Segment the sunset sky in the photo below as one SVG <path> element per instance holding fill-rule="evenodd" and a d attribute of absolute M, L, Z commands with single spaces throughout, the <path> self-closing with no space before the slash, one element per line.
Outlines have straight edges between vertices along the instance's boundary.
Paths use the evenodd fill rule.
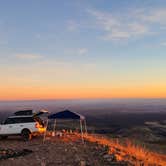
<path fill-rule="evenodd" d="M 166 98 L 166 0 L 59 0 L 18 0 L 12 1 L 10 0 L 0 1 L 0 100 L 35 99 L 57 99 L 80 98 Z"/>

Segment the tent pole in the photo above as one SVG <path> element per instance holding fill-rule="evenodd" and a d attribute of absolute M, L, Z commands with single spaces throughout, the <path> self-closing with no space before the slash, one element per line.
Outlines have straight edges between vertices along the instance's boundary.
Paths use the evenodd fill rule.
<path fill-rule="evenodd" d="M 86 120 L 84 120 L 85 129 L 86 135 L 87 133 L 87 129 Z"/>
<path fill-rule="evenodd" d="M 56 118 L 54 121 L 54 126 L 53 131 L 55 134 L 56 122 Z"/>
<path fill-rule="evenodd" d="M 46 136 L 48 125 L 48 119 L 47 119 L 45 133 L 44 131 L 43 143 L 45 142 Z"/>
<path fill-rule="evenodd" d="M 83 133 L 82 126 L 82 122 L 80 118 L 80 125 L 81 133 L 82 143 L 84 143 Z"/>

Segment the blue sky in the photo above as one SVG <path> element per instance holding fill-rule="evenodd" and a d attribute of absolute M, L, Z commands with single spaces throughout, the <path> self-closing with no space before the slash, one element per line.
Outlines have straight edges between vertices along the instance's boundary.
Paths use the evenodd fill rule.
<path fill-rule="evenodd" d="M 166 0 L 128 0 L 124 1 L 118 0 L 94 0 L 90 1 L 86 0 L 64 0 L 60 1 L 56 0 L 47 0 L 9 1 L 0 1 L 0 59 L 1 89 L 6 90 L 19 88 L 26 92 L 30 88 L 35 88 L 40 85 L 40 90 L 50 88 L 48 91 L 58 90 L 55 88 L 65 89 L 68 91 L 67 98 L 74 88 L 88 90 L 94 87 L 101 90 L 97 93 L 95 92 L 94 96 L 102 97 L 105 93 L 100 95 L 102 89 L 110 94 L 105 95 L 111 97 L 111 91 L 119 90 L 123 91 L 127 88 L 132 87 L 137 88 L 156 87 L 163 87 L 166 82 L 165 76 L 166 70 L 165 64 L 166 60 L 165 54 L 166 50 Z M 21 95 L 16 94 L 14 90 L 11 94 L 12 98 L 18 95 L 21 99 Z M 33 94 L 25 93 L 22 98 L 28 96 L 33 98 Z M 73 96 L 76 97 L 81 97 L 82 93 Z M 1 98 L 9 98 L 2 95 Z M 50 98 L 55 96 L 51 93 Z M 93 92 L 88 96 L 93 96 Z M 43 90 L 43 98 L 45 94 Z M 163 92 L 165 94 L 166 88 Z"/>

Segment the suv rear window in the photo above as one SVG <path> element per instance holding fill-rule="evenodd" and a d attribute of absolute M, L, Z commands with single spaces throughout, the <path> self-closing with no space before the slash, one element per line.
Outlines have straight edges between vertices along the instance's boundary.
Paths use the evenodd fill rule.
<path fill-rule="evenodd" d="M 8 118 L 5 122 L 4 124 L 9 124 L 22 123 L 27 123 L 34 122 L 36 121 L 32 118 L 34 117 L 17 117 L 15 118 Z"/>

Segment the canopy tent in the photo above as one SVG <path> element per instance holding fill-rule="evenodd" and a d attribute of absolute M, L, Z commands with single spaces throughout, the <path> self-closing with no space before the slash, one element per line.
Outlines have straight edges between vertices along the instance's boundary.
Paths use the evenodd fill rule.
<path fill-rule="evenodd" d="M 82 115 L 75 112 L 71 112 L 70 110 L 64 110 L 64 111 L 49 115 L 48 118 L 49 119 L 76 119 L 85 120 L 85 117 Z"/>
<path fill-rule="evenodd" d="M 43 141 L 45 141 L 46 134 L 47 130 L 48 122 L 49 119 L 54 119 L 54 127 L 53 131 L 55 132 L 56 122 L 57 119 L 70 119 L 79 120 L 80 122 L 80 128 L 81 132 L 82 140 L 84 143 L 83 136 L 84 132 L 83 131 L 83 124 L 84 126 L 85 131 L 87 134 L 86 119 L 83 115 L 82 115 L 78 113 L 70 111 L 71 110 L 65 110 L 63 111 L 49 115 L 48 118 L 46 127 L 46 131 L 44 135 Z"/>

